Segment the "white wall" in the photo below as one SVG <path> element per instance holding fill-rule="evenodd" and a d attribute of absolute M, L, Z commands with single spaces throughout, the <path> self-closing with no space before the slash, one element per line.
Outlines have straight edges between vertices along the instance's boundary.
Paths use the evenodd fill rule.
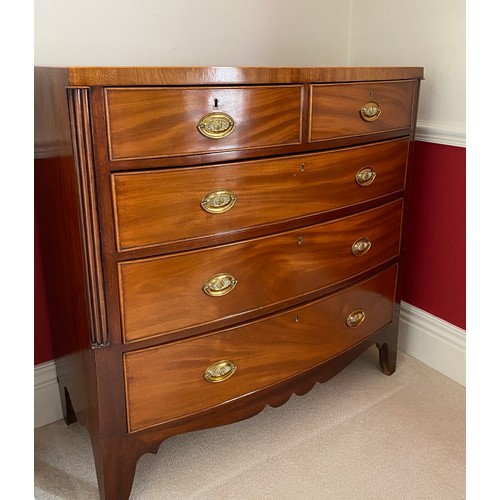
<path fill-rule="evenodd" d="M 83 2 L 76 0 L 35 0 L 35 65 L 84 66 L 100 65 L 243 66 L 338 66 L 347 65 L 349 29 L 348 23 L 350 0 L 144 0 L 87 0 Z"/>
<path fill-rule="evenodd" d="M 465 146 L 465 0 L 159 0 L 87 0 L 84 4 L 76 0 L 34 0 L 34 59 L 36 65 L 76 66 L 81 65 L 261 66 L 382 66 L 387 65 L 424 66 L 426 78 L 422 85 L 417 136 L 420 140 Z"/>
<path fill-rule="evenodd" d="M 418 117 L 421 127 L 430 133 L 442 135 L 441 139 L 431 141 L 446 143 L 446 136 L 453 145 L 465 145 L 466 99 L 465 89 L 466 77 L 465 59 L 466 51 L 466 9 L 465 0 L 368 0 L 351 0 L 351 26 L 349 56 L 349 65 L 393 65 L 424 66 L 425 80 L 422 84 Z"/>

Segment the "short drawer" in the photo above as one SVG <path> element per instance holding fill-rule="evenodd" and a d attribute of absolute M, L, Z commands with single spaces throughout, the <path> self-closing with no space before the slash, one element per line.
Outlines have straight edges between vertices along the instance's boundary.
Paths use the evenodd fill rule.
<path fill-rule="evenodd" d="M 300 143 L 302 124 L 301 114 L 302 100 L 302 86 L 296 85 L 233 87 L 109 88 L 105 90 L 109 153 L 111 160 L 154 158 L 283 145 Z"/>
<path fill-rule="evenodd" d="M 130 342 L 202 325 L 216 327 L 217 321 L 231 318 L 235 320 L 242 314 L 257 310 L 262 312 L 266 308 L 326 287 L 366 271 L 398 255 L 402 215 L 402 200 L 366 212 L 334 221 L 276 235 L 228 245 L 176 255 L 118 263 L 119 274 L 122 324 L 124 341 Z"/>
<path fill-rule="evenodd" d="M 113 200 L 117 249 L 122 250 L 159 245 L 175 241 L 200 238 L 329 211 L 375 198 L 404 189 L 409 140 L 404 139 L 327 152 L 223 165 L 195 167 L 143 172 L 118 173 L 112 175 Z"/>
<path fill-rule="evenodd" d="M 301 307 L 264 319 L 204 336 L 157 347 L 124 354 L 124 367 L 126 382 L 126 396 L 129 432 L 136 431 L 215 406 L 286 379 L 335 356 L 363 340 L 392 320 L 394 295 L 397 267 L 393 266 L 382 273 L 351 288 Z"/>
<path fill-rule="evenodd" d="M 396 82 L 380 82 L 337 84 L 323 84 L 311 85 L 309 141 L 313 142 L 349 136 L 370 134 L 380 132 L 409 128 L 411 123 L 411 118 L 414 87 L 413 81 L 398 81 Z"/>

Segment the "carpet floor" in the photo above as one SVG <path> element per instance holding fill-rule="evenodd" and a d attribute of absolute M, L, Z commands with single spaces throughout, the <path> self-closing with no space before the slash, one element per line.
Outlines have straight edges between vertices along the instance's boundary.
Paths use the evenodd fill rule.
<path fill-rule="evenodd" d="M 157 455 L 146 454 L 139 460 L 130 499 L 135 500 L 205 499 L 250 500 L 270 499 L 283 500 L 379 500 L 465 500 L 465 392 L 464 388 L 402 352 L 399 353 L 396 373 L 387 378 L 378 368 L 378 352 L 375 345 L 329 382 L 317 385 L 303 397 L 293 396 L 284 406 L 274 409 L 269 407 L 253 418 L 231 425 L 174 436 L 161 444 Z M 37 500 L 91 500 L 99 498 L 90 441 L 87 431 L 78 423 L 67 426 L 62 420 L 35 430 L 35 476 L 34 495 Z"/>

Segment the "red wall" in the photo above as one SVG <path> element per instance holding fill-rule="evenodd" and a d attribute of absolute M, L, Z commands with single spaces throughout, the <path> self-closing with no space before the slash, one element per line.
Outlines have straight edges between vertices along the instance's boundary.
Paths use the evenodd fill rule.
<path fill-rule="evenodd" d="M 35 214 L 34 225 L 34 241 L 35 245 L 34 252 L 34 364 L 36 365 L 50 360 L 54 358 L 52 346 L 50 328 L 44 286 L 44 278 L 42 269 L 38 227 L 37 220 Z"/>
<path fill-rule="evenodd" d="M 402 300 L 428 312 L 461 328 L 466 329 L 466 148 L 441 145 L 417 141 L 415 145 L 407 219 L 407 250 L 402 263 L 401 269 L 403 281 Z"/>
<path fill-rule="evenodd" d="M 465 148 L 446 146 L 416 141 L 415 147 L 410 189 L 410 199 L 408 207 L 407 234 L 407 249 L 401 267 L 403 282 L 401 298 L 406 302 L 426 311 L 465 330 Z M 35 274 L 34 278 L 35 298 L 35 324 L 34 337 L 35 365 L 54 358 L 46 306 L 38 240 L 38 230 L 35 217 Z"/>

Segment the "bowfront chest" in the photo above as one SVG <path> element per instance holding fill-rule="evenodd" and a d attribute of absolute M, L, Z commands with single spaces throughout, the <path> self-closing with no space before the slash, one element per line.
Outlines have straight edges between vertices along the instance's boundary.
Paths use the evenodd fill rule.
<path fill-rule="evenodd" d="M 78 419 L 91 435 L 101 498 L 128 499 L 138 458 L 146 452 L 155 452 L 162 441 L 174 434 L 231 423 L 287 401 L 292 393 L 305 394 L 316 382 L 328 380 L 375 342 L 379 348 L 381 370 L 390 376 L 396 365 L 399 300 L 398 266 L 403 247 L 406 194 L 422 68 L 229 68 L 105 67 L 101 68 L 35 68 L 35 196 L 53 338 L 64 415 L 68 424 Z"/>

